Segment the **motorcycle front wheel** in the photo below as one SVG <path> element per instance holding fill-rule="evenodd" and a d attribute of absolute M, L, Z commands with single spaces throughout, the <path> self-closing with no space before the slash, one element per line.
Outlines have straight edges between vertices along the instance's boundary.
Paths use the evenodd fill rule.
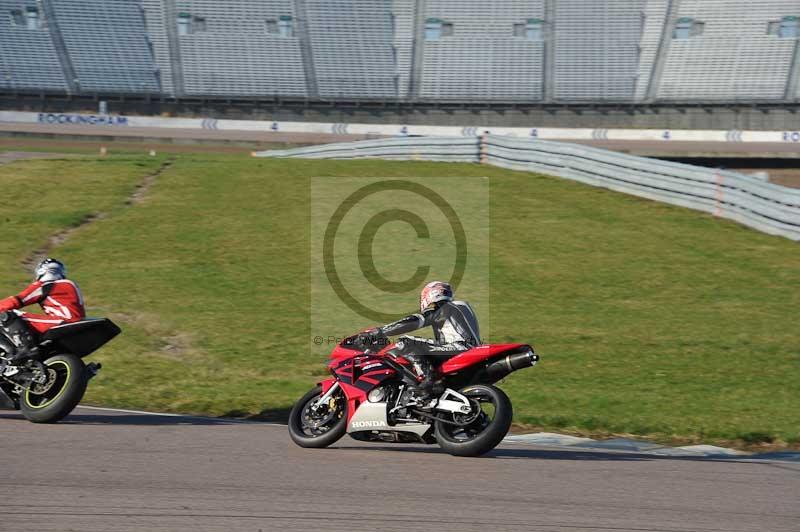
<path fill-rule="evenodd" d="M 331 395 L 327 402 L 322 404 L 316 404 L 322 393 L 322 386 L 317 386 L 306 394 L 294 405 L 289 416 L 288 427 L 291 439 L 298 445 L 307 448 L 324 448 L 339 440 L 345 434 L 347 425 L 347 407 L 346 400 L 341 390 Z"/>
<path fill-rule="evenodd" d="M 80 357 L 70 354 L 61 354 L 48 359 L 43 363 L 46 369 L 45 382 L 32 384 L 21 396 L 19 400 L 20 411 L 25 418 L 34 423 L 56 423 L 69 415 L 82 399 L 86 390 L 87 382 L 84 364 Z"/>
<path fill-rule="evenodd" d="M 513 415 L 512 405 L 507 395 L 499 388 L 488 385 L 471 385 L 458 392 L 467 397 L 473 408 L 469 414 L 451 414 L 450 423 L 440 420 L 435 422 L 435 434 L 437 442 L 444 451 L 456 456 L 473 457 L 482 455 L 492 450 L 503 440 L 510 428 Z"/>

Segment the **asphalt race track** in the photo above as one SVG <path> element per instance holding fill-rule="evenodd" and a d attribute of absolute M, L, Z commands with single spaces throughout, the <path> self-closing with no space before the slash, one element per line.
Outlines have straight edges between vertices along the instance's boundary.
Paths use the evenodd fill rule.
<path fill-rule="evenodd" d="M 3 450 L 0 532 L 27 530 L 40 532 L 179 531 L 471 531 L 492 532 L 519 531 L 800 532 L 800 462 L 657 456 L 625 452 L 507 443 L 480 460 L 450 457 L 434 446 L 367 444 L 344 438 L 334 449 L 304 450 L 291 443 L 285 426 L 181 416 L 156 415 L 81 407 L 61 425 L 33 425 L 12 411 L 0 411 L 0 444 Z M 141 147 L 176 139 L 194 142 L 320 142 L 355 139 L 330 135 L 278 135 L 274 133 L 178 130 L 113 131 L 66 126 L 60 133 L 46 127 L 52 138 L 42 142 L 54 149 L 78 138 L 138 142 Z M 618 143 L 595 140 L 595 146 L 647 155 L 720 154 L 720 150 L 732 157 L 799 157 L 798 145 L 731 143 Z M 45 128 L 4 124 L 0 132 L 37 135 Z M 247 151 L 251 149 L 232 144 L 229 151 Z"/>
<path fill-rule="evenodd" d="M 363 444 L 345 437 L 337 447 L 324 450 L 303 450 L 290 442 L 285 426 L 81 408 L 59 425 L 33 425 L 12 411 L 0 411 L 0 439 L 4 453 L 2 471 L 3 503 L 0 509 L 0 530 L 73 531 L 342 531 L 351 530 L 412 531 L 653 531 L 797 532 L 800 528 L 800 463 L 662 457 L 506 444 L 480 460 L 450 457 L 432 446 Z"/>

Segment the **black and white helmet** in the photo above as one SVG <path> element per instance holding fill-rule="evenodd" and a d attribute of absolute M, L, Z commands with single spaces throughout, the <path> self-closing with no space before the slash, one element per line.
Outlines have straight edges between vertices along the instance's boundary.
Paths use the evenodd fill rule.
<path fill-rule="evenodd" d="M 66 269 L 63 263 L 53 258 L 46 258 L 37 265 L 34 271 L 34 281 L 39 281 L 43 282 L 52 281 L 63 279 L 66 277 Z"/>
<path fill-rule="evenodd" d="M 454 296 L 452 288 L 449 283 L 440 281 L 432 281 L 424 287 L 420 295 L 420 312 L 424 312 L 433 307 L 434 304 L 444 301 L 452 301 Z"/>

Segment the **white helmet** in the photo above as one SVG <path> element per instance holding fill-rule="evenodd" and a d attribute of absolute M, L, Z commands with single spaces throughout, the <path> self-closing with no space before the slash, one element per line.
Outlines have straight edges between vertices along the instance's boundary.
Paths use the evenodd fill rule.
<path fill-rule="evenodd" d="M 434 304 L 443 301 L 451 301 L 453 298 L 453 293 L 451 285 L 448 282 L 434 281 L 427 284 L 423 289 L 420 295 L 420 311 L 424 312 Z"/>
<path fill-rule="evenodd" d="M 50 258 L 46 258 L 37 265 L 35 269 L 34 281 L 39 281 L 43 282 L 52 281 L 63 279 L 66 277 L 66 269 L 63 263 L 55 259 Z"/>

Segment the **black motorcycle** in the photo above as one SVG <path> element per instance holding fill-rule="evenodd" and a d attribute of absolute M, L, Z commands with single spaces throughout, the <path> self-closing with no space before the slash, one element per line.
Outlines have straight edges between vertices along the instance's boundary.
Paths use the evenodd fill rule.
<path fill-rule="evenodd" d="M 18 409 L 25 418 L 36 423 L 55 423 L 66 417 L 79 403 L 83 397 L 90 379 L 95 376 L 102 366 L 98 363 L 84 364 L 82 358 L 89 355 L 118 335 L 122 331 L 111 320 L 103 318 L 91 318 L 54 327 L 39 337 L 37 354 L 13 365 L 2 364 L 0 371 L 0 406 L 4 403 L 7 408 Z M 0 346 L 0 359 L 8 363 L 5 352 Z"/>

